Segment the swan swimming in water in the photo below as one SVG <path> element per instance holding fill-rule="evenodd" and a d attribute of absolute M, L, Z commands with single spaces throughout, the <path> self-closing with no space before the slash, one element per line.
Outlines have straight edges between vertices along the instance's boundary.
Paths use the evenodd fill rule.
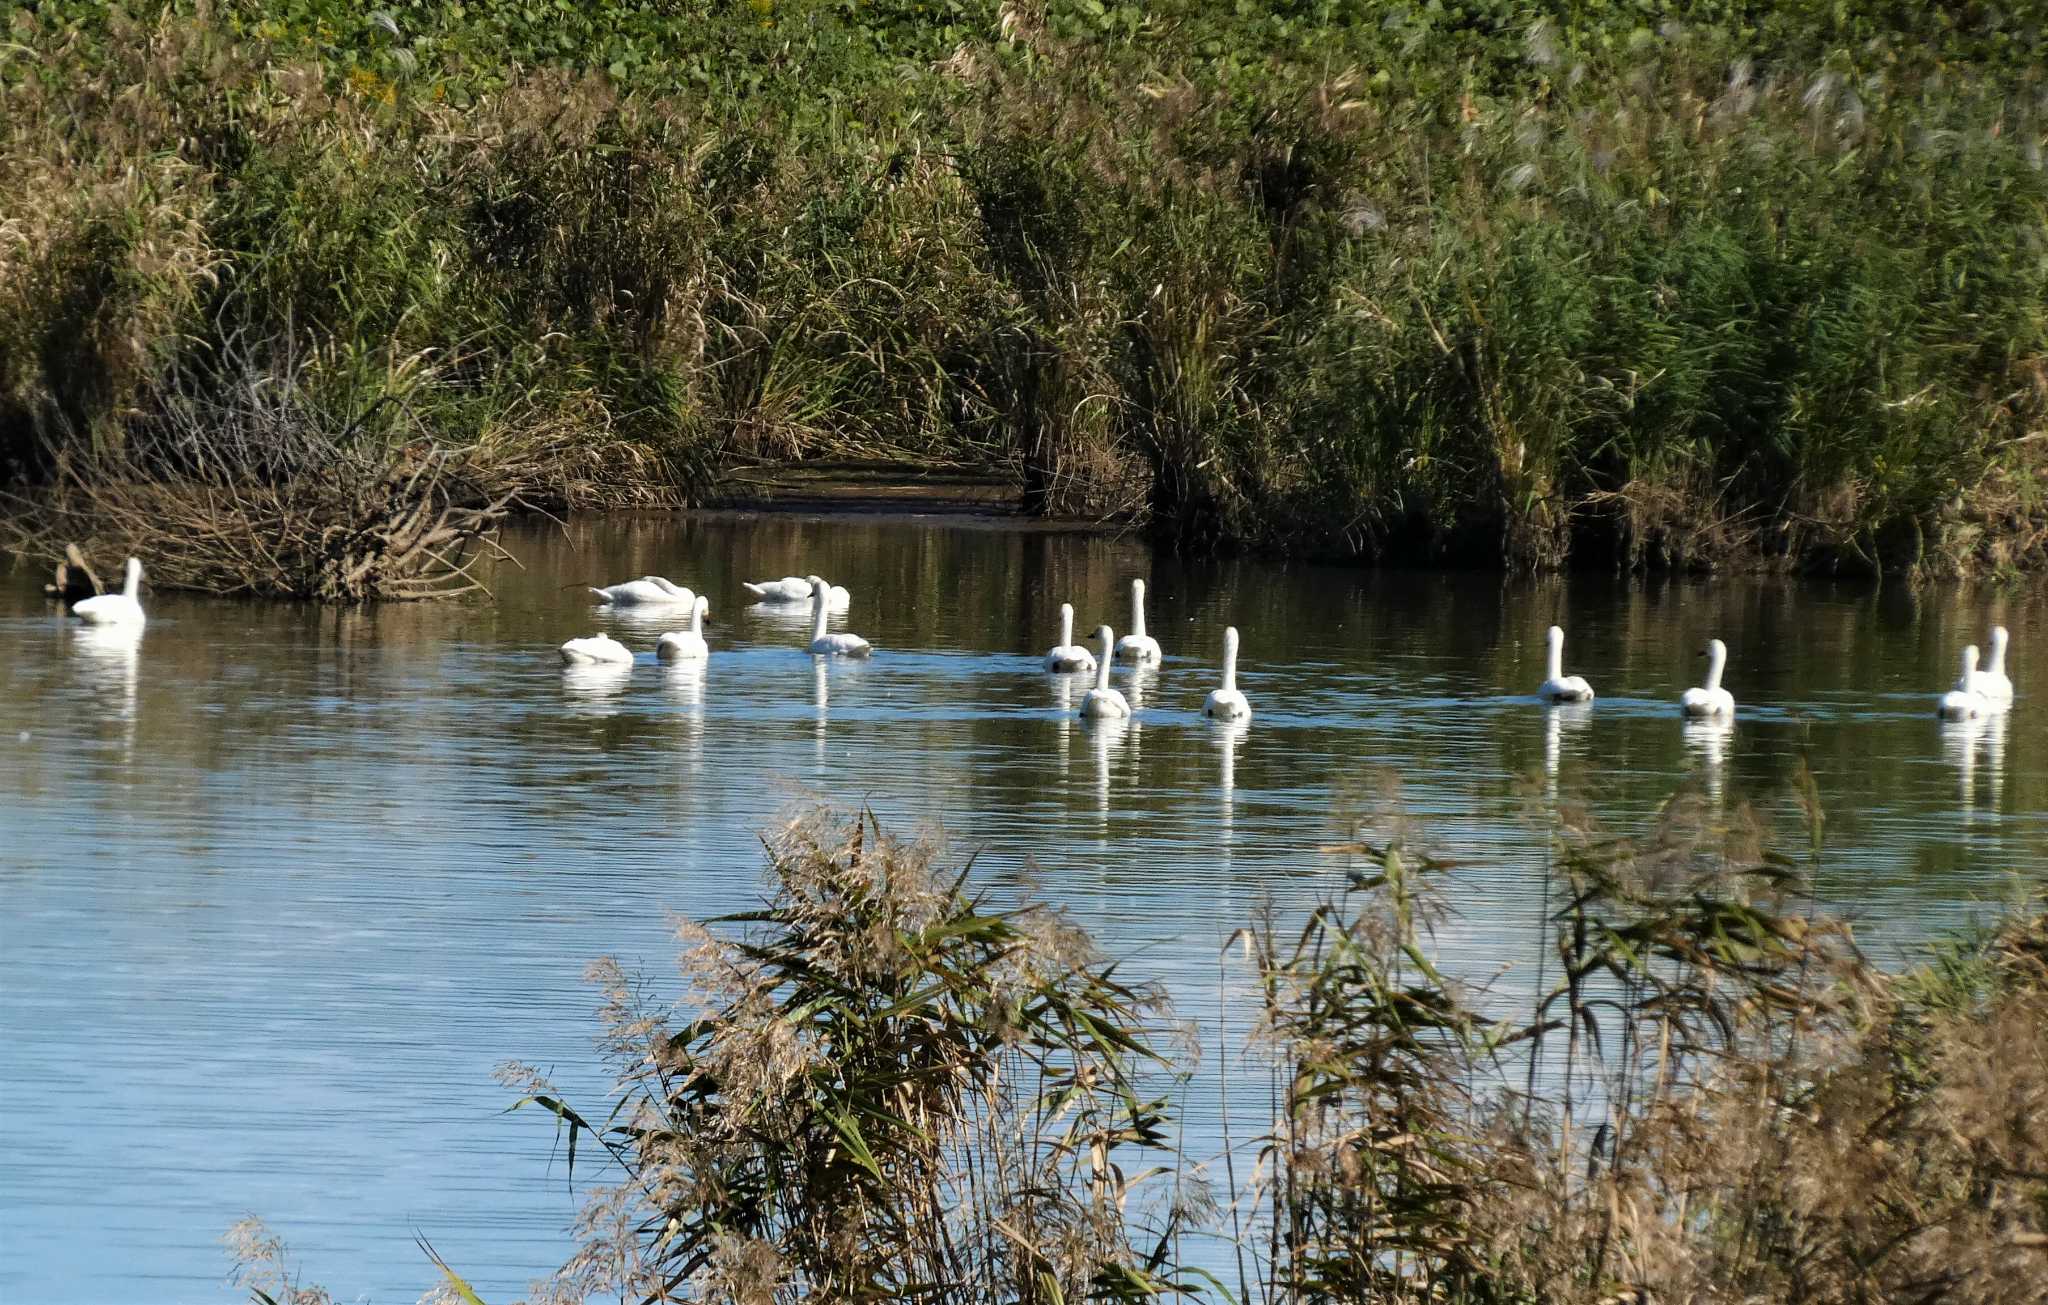
<path fill-rule="evenodd" d="M 661 660 L 701 660 L 707 658 L 709 653 L 708 645 L 703 635 L 703 622 L 709 606 L 707 598 L 698 595 L 692 608 L 690 628 L 686 631 L 663 633 L 657 642 L 656 652 Z"/>
<path fill-rule="evenodd" d="M 1970 669 L 1954 684 L 1956 690 L 1981 696 L 1994 706 L 2010 706 L 2014 696 L 2012 682 L 2005 672 L 2004 664 L 2009 632 L 2002 626 L 1993 626 L 1990 633 L 1990 653 L 1982 669 Z"/>
<path fill-rule="evenodd" d="M 1235 626 L 1225 628 L 1224 639 L 1222 685 L 1208 695 L 1203 708 L 1204 716 L 1225 720 L 1248 720 L 1253 713 L 1244 694 L 1236 688 L 1235 672 L 1239 641 L 1239 634 Z"/>
<path fill-rule="evenodd" d="M 1942 695 L 1938 702 L 1937 713 L 1941 718 L 1949 720 L 1968 720 L 1991 714 L 1998 706 L 1976 686 L 1982 682 L 1982 673 L 1978 670 L 1979 650 L 1976 645 L 1968 645 L 1963 650 L 1961 657 L 1961 675 L 1954 688 Z"/>
<path fill-rule="evenodd" d="M 813 575 L 799 578 L 792 576 L 764 582 L 742 582 L 744 588 L 759 602 L 774 604 L 792 604 L 807 603 L 811 600 L 812 585 L 819 577 Z M 843 610 L 850 601 L 849 591 L 843 586 L 827 585 L 828 600 L 835 610 Z"/>
<path fill-rule="evenodd" d="M 1131 709 L 1123 694 L 1109 685 L 1110 667 L 1116 646 L 1112 628 L 1106 625 L 1099 628 L 1098 636 L 1104 649 L 1098 666 L 1095 686 L 1084 695 L 1080 710 L 1082 717 L 1123 719 L 1131 716 Z"/>
<path fill-rule="evenodd" d="M 1539 689 L 1538 696 L 1547 703 L 1589 702 L 1595 697 L 1593 689 L 1584 678 L 1577 676 L 1564 677 L 1562 662 L 1564 634 L 1560 626 L 1551 625 L 1547 633 L 1547 672 L 1545 680 Z"/>
<path fill-rule="evenodd" d="M 826 633 L 829 587 L 822 578 L 811 577 L 812 627 L 808 651 L 814 655 L 839 655 L 855 657 L 866 657 L 872 655 L 873 649 L 868 641 L 851 633 Z"/>
<path fill-rule="evenodd" d="M 634 658 L 630 649 L 607 635 L 599 634 L 594 636 L 567 640 L 560 648 L 560 654 L 564 663 L 572 665 L 609 664 L 630 664 Z"/>
<path fill-rule="evenodd" d="M 1708 658 L 1708 668 L 1704 685 L 1687 689 L 1680 697 L 1681 710 L 1685 715 L 1695 717 L 1732 717 L 1735 712 L 1735 703 L 1731 693 L 1720 686 L 1728 653 L 1725 644 L 1717 638 L 1709 641 L 1705 653 Z"/>
<path fill-rule="evenodd" d="M 1061 625 L 1060 642 L 1047 653 L 1044 659 L 1045 669 L 1052 672 L 1094 672 L 1097 667 L 1096 659 L 1086 648 L 1072 643 L 1073 611 L 1072 604 L 1062 603 L 1061 608 Z"/>
<path fill-rule="evenodd" d="M 1118 641 L 1115 648 L 1115 659 L 1143 663 L 1157 663 L 1163 657 L 1157 641 L 1146 634 L 1144 611 L 1145 582 L 1141 579 L 1131 581 L 1133 611 L 1131 632 Z"/>
<path fill-rule="evenodd" d="M 682 605 L 687 607 L 694 604 L 695 596 L 689 588 L 678 586 L 660 576 L 646 576 L 641 578 L 601 588 L 591 586 L 589 590 L 605 603 L 617 606 L 650 605 Z"/>
<path fill-rule="evenodd" d="M 91 624 L 140 626 L 145 623 L 146 617 L 139 601 L 139 588 L 143 569 L 139 559 L 131 556 L 127 561 L 124 589 L 118 594 L 104 594 L 80 600 L 71 609 L 74 615 Z"/>

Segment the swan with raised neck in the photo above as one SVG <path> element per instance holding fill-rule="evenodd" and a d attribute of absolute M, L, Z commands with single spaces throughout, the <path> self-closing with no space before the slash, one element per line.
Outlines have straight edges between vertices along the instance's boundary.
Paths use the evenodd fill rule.
<path fill-rule="evenodd" d="M 1735 712 L 1735 703 L 1731 693 L 1721 686 L 1727 655 L 1726 646 L 1719 638 L 1710 640 L 1704 652 L 1708 660 L 1708 669 L 1703 686 L 1687 689 L 1680 697 L 1681 710 L 1686 716 L 1701 717 L 1732 718 Z"/>
<path fill-rule="evenodd" d="M 1131 582 L 1132 602 L 1132 630 L 1116 643 L 1114 656 L 1119 660 L 1143 663 L 1156 663 L 1163 659 L 1159 643 L 1147 634 L 1144 614 L 1145 580 L 1135 579 Z"/>
<path fill-rule="evenodd" d="M 1578 676 L 1564 676 L 1563 671 L 1564 632 L 1559 625 L 1551 625 L 1547 632 L 1547 654 L 1546 677 L 1539 689 L 1539 697 L 1549 703 L 1582 702 L 1590 701 L 1596 696 L 1588 681 Z"/>
<path fill-rule="evenodd" d="M 1128 718 L 1132 713 L 1128 702 L 1122 693 L 1109 685 L 1110 669 L 1116 644 L 1112 629 L 1106 625 L 1099 628 L 1098 637 L 1102 647 L 1102 655 L 1098 664 L 1095 686 L 1083 697 L 1079 713 L 1084 717 L 1101 718 Z"/>
<path fill-rule="evenodd" d="M 1208 695 L 1203 708 L 1204 716 L 1225 720 L 1245 720 L 1251 716 L 1252 711 L 1245 696 L 1236 686 L 1236 664 L 1239 647 L 1239 633 L 1235 626 L 1226 627 L 1224 634 L 1222 673 L 1222 685 Z"/>
<path fill-rule="evenodd" d="M 807 649 L 812 655 L 831 656 L 867 657 L 873 654 L 872 644 L 860 636 L 848 633 L 827 633 L 828 607 L 830 603 L 830 588 L 822 578 L 810 577 L 812 600 L 812 616 L 811 639 Z"/>
<path fill-rule="evenodd" d="M 72 613 L 88 623 L 102 625 L 143 625 L 147 619 L 139 600 L 139 590 L 143 569 L 140 559 L 132 556 L 126 562 L 124 587 L 120 593 L 99 595 L 80 600 L 72 606 Z"/>

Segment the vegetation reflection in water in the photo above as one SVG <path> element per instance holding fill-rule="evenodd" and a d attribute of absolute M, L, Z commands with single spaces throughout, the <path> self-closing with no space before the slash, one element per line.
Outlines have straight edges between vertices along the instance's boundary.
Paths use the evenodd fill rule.
<path fill-rule="evenodd" d="M 1331 815 L 1389 768 L 1449 871 L 1437 963 L 1508 998 L 1534 993 L 1545 858 L 1515 812 L 1549 790 L 1612 829 L 1645 829 L 1688 775 L 1711 811 L 1770 804 L 1809 765 L 1831 810 L 1815 894 L 1888 963 L 1897 944 L 1965 921 L 2011 871 L 2039 875 L 2048 797 L 2026 650 L 2045 646 L 2040 593 L 1715 581 L 1637 585 L 1580 575 L 1529 586 L 1476 577 L 1162 561 L 1127 539 L 884 522 L 642 518 L 512 534 L 493 604 L 339 612 L 156 596 L 141 645 L 100 657 L 20 592 L 0 619 L 0 738 L 31 737 L 3 761 L 10 944 L 0 956 L 10 1091 L 42 1129 L 0 1186 L 21 1255 L 0 1269 L 11 1296 L 87 1274 L 110 1289 L 130 1270 L 82 1257 L 74 1234 L 97 1199 L 77 1182 L 114 1151 L 148 1157 L 153 1207 L 109 1216 L 139 1266 L 200 1290 L 218 1275 L 211 1237 L 243 1209 L 261 1209 L 305 1251 L 308 1276 L 390 1294 L 418 1288 L 415 1226 L 498 1301 L 540 1270 L 569 1206 L 521 1118 L 498 1122 L 488 1066 L 507 1054 L 546 1067 L 579 1103 L 603 1100 L 587 1048 L 581 966 L 606 951 L 643 966 L 667 952 L 664 911 L 717 916 L 754 900 L 755 835 L 795 798 L 864 799 L 895 826 L 943 820 L 997 903 L 1034 896 L 1063 905 L 1133 979 L 1164 983 L 1183 1020 L 1218 1019 L 1217 952 L 1268 901 L 1291 928 L 1345 877 Z M 1084 629 L 1125 614 L 1129 579 L 1143 576 L 1164 665 L 1115 677 L 1138 711 L 1122 729 L 1091 729 L 1038 665 L 1064 599 Z M 660 572 L 712 596 L 711 665 L 687 677 L 647 656 L 657 631 L 598 610 L 581 584 Z M 737 581 L 817 569 L 854 590 L 853 620 L 883 651 L 872 664 L 819 666 L 800 651 L 805 630 L 749 608 Z M 2000 730 L 1950 731 L 1932 719 L 1933 691 L 1954 678 L 1953 651 L 1995 619 L 2013 628 L 2020 707 Z M 1709 632 L 1727 637 L 1745 714 L 1730 734 L 1686 731 L 1671 705 Z M 1245 630 L 1251 728 L 1227 735 L 1198 719 L 1225 624 Z M 624 679 L 583 694 L 551 659 L 561 639 L 601 627 L 643 653 Z M 1531 700 L 1551 622 L 1571 630 L 1571 660 L 1602 692 L 1587 712 L 1546 712 Z M 141 1055 L 178 1072 L 81 1095 L 61 1065 Z M 1198 1155 L 1221 1134 L 1212 1057 L 1176 1109 Z M 257 1081 L 274 1086 L 246 1121 L 211 1108 Z M 451 1139 L 450 1114 L 478 1122 Z M 121 966 L 97 964 L 112 937 Z"/>

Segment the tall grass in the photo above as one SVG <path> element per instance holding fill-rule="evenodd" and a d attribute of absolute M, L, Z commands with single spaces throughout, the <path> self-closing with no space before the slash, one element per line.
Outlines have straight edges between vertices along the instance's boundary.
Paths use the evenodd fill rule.
<path fill-rule="evenodd" d="M 1396 10 L 1371 23 L 1314 5 L 1235 15 L 1186 5 L 784 6 L 596 6 L 537 25 L 510 6 L 360 12 L 312 0 L 281 17 L 245 3 L 146 5 L 135 15 L 55 3 L 16 16 L 0 59 L 0 463 L 34 479 L 63 447 L 117 443 L 235 338 L 277 340 L 342 367 L 385 356 L 451 360 L 428 423 L 454 445 L 515 428 L 587 425 L 622 457 L 624 492 L 688 502 L 733 464 L 838 455 L 1014 466 L 1039 509 L 1139 517 L 1176 540 L 1352 555 L 1483 558 L 1540 568 L 1579 558 L 1665 566 L 1753 564 L 1936 571 L 2026 565 L 2045 556 L 2048 384 L 2048 109 L 2036 25 L 1987 11 L 1931 27 L 1895 6 L 1717 6 L 1653 32 L 1598 4 L 1535 23 L 1490 4 Z"/>
<path fill-rule="evenodd" d="M 1160 994 L 1124 980 L 1072 923 L 1040 907 L 992 909 L 932 845 L 887 838 L 871 815 L 801 817 L 768 840 L 769 896 L 761 911 L 681 928 L 683 990 L 597 964 L 618 1094 L 608 1117 L 585 1114 L 532 1070 L 508 1065 L 503 1075 L 566 1130 L 570 1165 L 601 1166 L 579 1227 L 584 1244 L 536 1300 L 1132 1299 L 1181 1296 L 1243 1301 L 1968 1300 L 2034 1302 L 2048 1264 L 2048 903 L 2036 892 L 1903 974 L 1877 969 L 1800 892 L 1824 856 L 1824 822 L 1810 781 L 1761 809 L 1681 789 L 1642 831 L 1604 832 L 1568 802 L 1534 804 L 1551 865 L 1541 975 L 1523 998 L 1470 988 L 1437 968 L 1446 875 L 1390 782 L 1333 853 L 1353 860 L 1348 886 L 1297 923 L 1265 920 L 1240 931 L 1225 954 L 1246 972 L 1258 1018 L 1249 1032 L 1198 1048 L 1171 1031 Z M 1214 1055 L 1238 1122 L 1269 1083 L 1268 1114 L 1216 1156 L 1191 1153 L 1171 1103 L 1190 1089 L 1194 1055 Z M 275 1238 L 239 1225 L 236 1252 L 253 1287 L 297 1290 Z M 469 1289 L 443 1264 L 455 1300 Z"/>

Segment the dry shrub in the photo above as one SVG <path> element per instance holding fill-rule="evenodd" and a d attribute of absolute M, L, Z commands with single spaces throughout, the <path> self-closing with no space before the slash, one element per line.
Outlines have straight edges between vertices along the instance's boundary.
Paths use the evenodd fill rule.
<path fill-rule="evenodd" d="M 432 370 L 419 359 L 392 360 L 373 397 L 343 381 L 341 399 L 318 392 L 327 375 L 311 355 L 238 346 L 226 360 L 229 376 L 211 374 L 180 387 L 158 416 L 118 444 L 57 446 L 45 484 L 8 496 L 13 509 L 0 523 L 0 537 L 15 554 L 55 562 L 74 541 L 112 574 L 123 556 L 143 557 L 154 585 L 342 603 L 449 596 L 480 588 L 469 568 L 490 549 L 490 534 L 520 501 L 531 471 L 503 449 L 442 447 L 413 412 L 406 391 L 431 382 Z"/>
<path fill-rule="evenodd" d="M 927 1299 L 936 1301 L 1134 1299 L 1156 1293 L 1172 1218 L 1151 1258 L 1134 1249 L 1125 1204 L 1146 1175 L 1126 1169 L 1127 1159 L 1163 1147 L 1163 1104 L 1140 1093 L 1153 995 L 1121 984 L 1079 931 L 1042 908 L 996 913 L 962 891 L 965 872 L 941 868 L 934 844 L 891 840 L 871 817 L 797 819 L 767 842 L 775 895 L 765 909 L 709 923 L 747 926 L 738 938 L 683 924 L 685 1001 L 671 1007 L 609 962 L 593 968 L 607 995 L 608 1040 L 624 1092 L 611 1127 L 594 1127 L 533 1076 L 509 1072 L 576 1137 L 600 1141 L 627 1177 L 595 1194 L 581 1222 L 585 1245 L 549 1289 L 565 1301 L 600 1293 L 652 1298 L 755 1301 Z"/>

